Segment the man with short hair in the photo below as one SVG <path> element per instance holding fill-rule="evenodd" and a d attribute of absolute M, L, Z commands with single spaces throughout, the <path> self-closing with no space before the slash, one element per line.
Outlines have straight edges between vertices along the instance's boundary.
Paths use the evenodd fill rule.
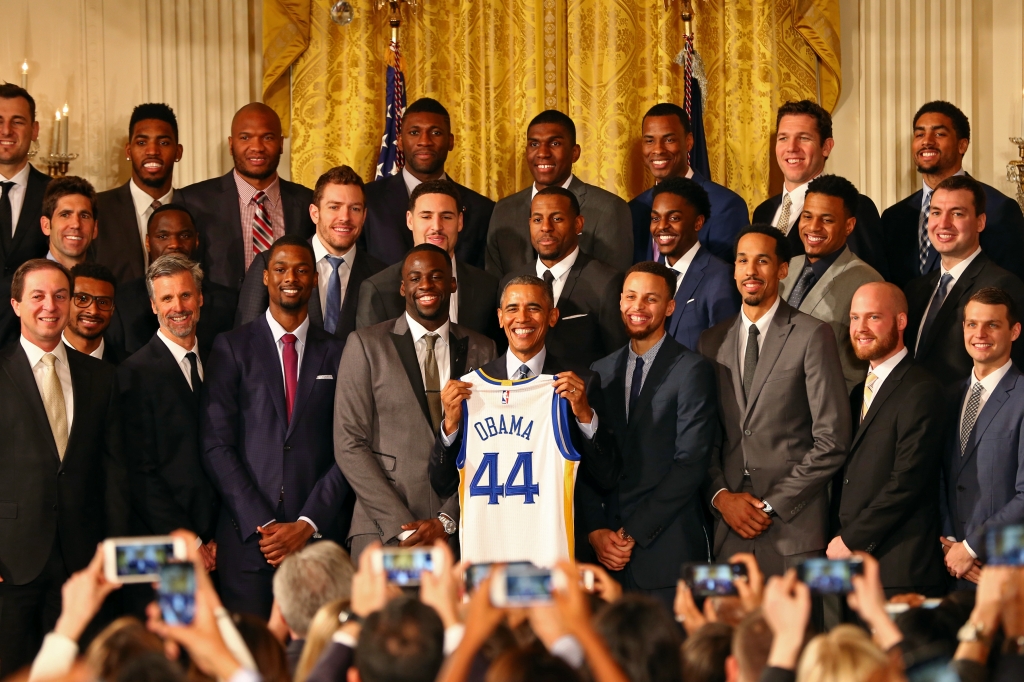
<path fill-rule="evenodd" d="M 776 123 L 775 158 L 784 178 L 783 192 L 765 200 L 753 211 L 753 222 L 772 224 L 789 236 L 795 256 L 803 254 L 805 246 L 798 228 L 809 183 L 822 173 L 835 144 L 832 134 L 832 116 L 813 100 L 788 101 L 778 109 Z M 848 237 L 848 246 L 850 251 L 884 277 L 888 271 L 888 263 L 878 210 L 870 197 L 857 193 L 853 212 L 856 228 Z M 837 338 L 842 339 L 847 335 L 837 332 Z"/>
<path fill-rule="evenodd" d="M 708 193 L 711 210 L 699 234 L 700 243 L 722 261 L 732 262 L 736 236 L 741 228 L 749 224 L 749 213 L 745 202 L 737 193 L 704 177 L 689 166 L 688 155 L 694 143 L 689 120 L 685 111 L 678 104 L 663 102 L 652 106 L 645 115 L 642 122 L 641 152 L 643 163 L 654 178 L 655 185 L 674 176 L 692 179 Z M 642 193 L 629 202 L 634 238 L 633 263 L 652 260 L 657 247 L 652 241 L 650 233 L 650 214 L 653 201 L 653 187 Z"/>
<path fill-rule="evenodd" d="M 47 185 L 43 200 L 42 215 L 40 219 L 42 233 L 48 237 L 49 247 L 46 258 L 60 263 L 69 270 L 78 264 L 89 260 L 89 248 L 98 235 L 98 214 L 96 206 L 96 192 L 88 181 L 75 175 L 56 179 Z"/>
<path fill-rule="evenodd" d="M 108 343 L 105 335 L 115 311 L 116 280 L 111 272 L 104 266 L 97 263 L 81 263 L 71 268 L 72 304 L 68 324 L 62 335 L 63 341 L 80 352 L 108 362 L 116 366 L 128 356 L 116 343 Z"/>
<path fill-rule="evenodd" d="M 459 261 L 483 269 L 488 226 L 495 205 L 492 200 L 454 181 L 445 171 L 446 158 L 455 145 L 449 113 L 441 103 L 426 96 L 411 103 L 403 113 L 398 144 L 404 155 L 405 166 L 393 175 L 376 179 L 366 185 L 366 222 L 358 244 L 370 254 L 388 266 L 400 263 L 404 255 L 415 243 L 408 232 L 402 227 L 405 222 L 405 210 L 416 187 L 423 182 L 446 179 L 456 185 L 460 202 L 458 208 L 464 219 L 464 228 L 454 255 Z"/>
<path fill-rule="evenodd" d="M 758 682 L 767 666 L 773 637 L 771 630 L 760 611 L 758 610 L 747 615 L 734 629 L 731 652 L 725 662 L 725 682 Z"/>
<path fill-rule="evenodd" d="M 437 678 L 444 660 L 444 625 L 434 610 L 413 598 L 400 597 L 391 600 L 380 610 L 369 615 L 362 626 L 355 651 L 355 666 L 348 671 L 348 682 L 432 682 Z"/>
<path fill-rule="evenodd" d="M 486 270 L 500 280 L 534 261 L 536 251 L 531 241 L 531 202 L 538 192 L 549 187 L 563 188 L 576 196 L 583 225 L 579 243 L 581 252 L 621 272 L 629 267 L 634 238 L 629 229 L 629 207 L 621 198 L 595 185 L 585 183 L 573 174 L 572 167 L 582 153 L 576 138 L 576 127 L 570 116 L 555 110 L 547 110 L 534 117 L 527 128 L 526 141 L 526 165 L 534 180 L 530 186 L 499 201 L 492 214 L 487 239 Z"/>
<path fill-rule="evenodd" d="M 906 289 L 911 280 L 928 274 L 939 268 L 941 256 L 930 239 L 930 205 L 939 184 L 948 177 L 964 175 L 963 160 L 970 144 L 971 133 L 969 119 L 955 105 L 944 101 L 933 101 L 925 104 L 914 114 L 913 127 L 912 155 L 918 172 L 922 177 L 922 189 L 888 208 L 882 213 L 882 225 L 890 267 L 889 280 Z M 985 198 L 987 218 L 986 228 L 980 239 L 981 247 L 994 263 L 1024 281 L 1024 260 L 1019 255 L 1024 252 L 1024 214 L 1017 202 L 987 184 L 978 183 Z"/>
<path fill-rule="evenodd" d="M 172 184 L 175 164 L 182 159 L 183 147 L 178 142 L 178 129 L 176 116 L 169 105 L 161 103 L 143 103 L 133 109 L 129 122 L 125 154 L 131 165 L 131 175 L 126 184 L 97 194 L 97 206 L 104 216 L 103 230 L 95 243 L 95 260 L 109 268 L 114 274 L 118 284 L 143 278 L 149 261 L 145 244 L 149 219 L 155 209 L 172 201 L 174 192 Z"/>

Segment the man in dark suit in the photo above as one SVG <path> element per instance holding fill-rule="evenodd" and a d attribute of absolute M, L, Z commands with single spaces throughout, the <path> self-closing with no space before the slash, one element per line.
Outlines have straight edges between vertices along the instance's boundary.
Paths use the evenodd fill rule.
<path fill-rule="evenodd" d="M 912 151 L 917 170 L 922 176 L 922 189 L 886 209 L 881 216 L 890 268 L 889 280 L 904 288 L 912 279 L 932 272 L 940 266 L 940 256 L 929 239 L 929 208 L 934 191 L 943 180 L 953 175 L 964 175 L 963 160 L 970 143 L 970 125 L 966 116 L 953 104 L 943 101 L 933 101 L 922 106 L 914 116 Z M 1024 279 L 1024 260 L 1019 255 L 1024 252 L 1024 216 L 1017 202 L 988 185 L 979 182 L 986 198 L 988 220 L 980 241 L 982 247 L 994 262 L 1020 279 Z"/>
<path fill-rule="evenodd" d="M 495 317 L 495 303 L 497 296 L 497 280 L 488 273 L 460 260 L 457 255 L 465 218 L 458 208 L 462 203 L 457 185 L 447 180 L 432 180 L 420 184 L 412 191 L 406 215 L 408 229 L 416 246 L 426 243 L 433 244 L 445 250 L 452 259 L 454 276 L 459 286 L 450 298 L 449 319 L 463 327 L 485 335 L 499 342 L 504 340 Z M 407 303 L 400 291 L 403 263 L 399 262 L 366 279 L 360 288 L 356 317 L 356 328 L 362 328 L 400 317 L 406 309 Z"/>
<path fill-rule="evenodd" d="M 778 575 L 808 557 L 821 556 L 828 542 L 828 482 L 845 461 L 851 438 L 849 403 L 835 337 L 829 325 L 794 309 L 779 297 L 778 286 L 788 273 L 789 240 L 775 227 L 757 224 L 743 229 L 736 244 L 735 282 L 744 302 L 739 315 L 705 331 L 700 340 L 700 352 L 715 364 L 720 413 L 724 428 L 724 444 L 712 458 L 706 495 L 716 519 L 713 553 L 718 557 L 729 557 L 738 552 L 752 552 L 766 575 Z"/>
<path fill-rule="evenodd" d="M 405 164 L 401 171 L 390 176 L 377 179 L 366 185 L 366 221 L 359 243 L 359 247 L 387 265 L 398 264 L 414 243 L 405 226 L 405 218 L 410 196 L 420 183 L 432 180 L 447 179 L 456 185 L 460 199 L 459 209 L 463 216 L 464 226 L 454 258 L 478 268 L 483 268 L 489 221 L 495 205 L 492 200 L 452 180 L 444 170 L 446 160 L 455 143 L 448 111 L 438 101 L 431 98 L 422 98 L 409 105 L 403 114 L 401 131 L 398 143 L 404 154 Z"/>
<path fill-rule="evenodd" d="M 307 308 L 317 280 L 313 251 L 306 238 L 287 234 L 272 245 L 265 273 L 270 305 L 265 316 L 217 337 L 208 363 L 200 414 L 200 434 L 203 463 L 223 501 L 215 530 L 221 596 L 227 609 L 255 614 L 266 619 L 272 609 L 272 573 L 286 556 L 302 548 L 312 538 L 344 542 L 349 520 L 342 513 L 351 488 L 335 464 L 331 426 L 341 341 L 309 322 Z"/>
<path fill-rule="evenodd" d="M 174 165 L 182 159 L 183 147 L 178 142 L 178 130 L 176 116 L 167 104 L 147 103 L 134 107 L 129 123 L 129 137 L 125 147 L 125 154 L 131 165 L 131 177 L 124 185 L 98 194 L 97 199 L 98 210 L 103 214 L 103 227 L 94 244 L 94 255 L 96 262 L 105 265 L 114 273 L 117 283 L 121 284 L 144 277 L 148 259 L 145 243 L 149 219 L 155 209 L 172 201 L 174 191 L 172 186 Z"/>
<path fill-rule="evenodd" d="M 356 244 L 363 230 L 366 211 L 363 181 L 350 166 L 338 166 L 324 173 L 317 181 L 309 214 L 316 224 L 316 234 L 309 240 L 316 256 L 318 284 L 310 300 L 309 313 L 311 323 L 333 334 L 344 343 L 350 333 L 356 326 L 358 296 L 362 282 L 386 268 L 384 264 Z M 258 267 L 250 268 L 240 294 L 235 326 L 247 323 L 266 312 L 268 296 L 261 277 L 266 255 L 260 254 L 254 262 Z"/>
<path fill-rule="evenodd" d="M 909 306 L 907 345 L 913 352 L 916 360 L 945 386 L 961 381 L 970 373 L 973 363 L 964 345 L 962 328 L 963 310 L 970 296 L 981 288 L 994 286 L 1005 290 L 1019 306 L 1024 306 L 1024 284 L 1017 277 L 994 263 L 980 245 L 979 236 L 988 230 L 986 202 L 986 195 L 981 184 L 968 176 L 949 176 L 937 185 L 931 197 L 928 233 L 932 247 L 940 257 L 940 268 L 907 283 L 905 290 Z M 1012 355 L 1019 364 L 1024 359 L 1024 342 L 1018 340 L 1013 344 Z"/>
<path fill-rule="evenodd" d="M 576 141 L 576 127 L 570 116 L 555 110 L 547 110 L 534 117 L 527 128 L 526 165 L 534 179 L 529 187 L 502 199 L 495 207 L 487 237 L 487 271 L 500 279 L 534 261 L 535 253 L 530 236 L 531 201 L 538 192 L 548 187 L 561 187 L 576 195 L 583 221 L 583 231 L 579 239 L 581 251 L 621 272 L 628 268 L 633 247 L 633 236 L 629 228 L 629 207 L 621 198 L 597 186 L 585 183 L 572 173 L 572 166 L 579 158 L 581 150 Z"/>
<path fill-rule="evenodd" d="M 135 352 L 147 344 L 159 328 L 158 316 L 153 306 L 145 277 L 117 286 L 114 315 L 108 334 L 113 343 L 130 354 Z M 198 259 L 200 240 L 191 215 L 187 209 L 178 204 L 166 204 L 153 211 L 149 219 L 146 246 L 150 263 L 167 254 L 176 253 L 193 260 Z M 207 357 L 217 335 L 233 328 L 238 298 L 238 291 L 209 280 L 204 277 L 201 288 L 202 298 L 202 310 L 198 320 L 197 335 L 201 356 Z"/>
<path fill-rule="evenodd" d="M 286 234 L 295 234 L 308 240 L 316 229 L 309 217 L 308 207 L 312 202 L 312 191 L 305 187 L 279 178 L 277 170 L 282 150 L 281 122 L 277 114 L 265 104 L 255 102 L 243 106 L 234 116 L 228 141 L 234 164 L 233 170 L 223 176 L 195 183 L 174 192 L 174 201 L 189 209 L 200 235 L 202 250 L 200 261 L 208 280 L 237 291 L 242 286 L 245 274 L 256 255 L 268 249 L 275 240 Z"/>
<path fill-rule="evenodd" d="M 775 151 L 776 160 L 784 178 L 783 192 L 765 200 L 753 211 L 753 222 L 773 225 L 789 236 L 794 255 L 806 253 L 798 227 L 809 183 L 821 174 L 834 145 L 831 115 L 817 103 L 807 100 L 785 102 L 777 112 Z M 863 194 L 859 194 L 855 207 L 856 229 L 850 234 L 847 243 L 850 250 L 884 277 L 888 274 L 888 264 L 879 213 L 873 201 Z"/>
<path fill-rule="evenodd" d="M 972 374 L 956 386 L 948 405 L 943 474 L 942 505 L 942 541 L 946 568 L 962 588 L 978 581 L 980 567 L 987 559 L 986 533 L 990 528 L 1024 522 L 1024 440 L 1021 435 L 1024 422 L 1024 377 L 1010 358 L 1012 344 L 1020 335 L 1019 308 L 1014 298 L 998 288 L 984 288 L 974 293 L 965 306 L 963 330 L 965 346 L 973 361 Z"/>
<path fill-rule="evenodd" d="M 40 222 L 42 232 L 48 239 L 47 259 L 61 263 L 68 270 L 79 264 L 90 260 L 90 248 L 98 233 L 97 195 L 92 185 L 83 178 L 75 176 L 63 176 L 46 185 Z"/>
<path fill-rule="evenodd" d="M 937 597 L 947 593 L 940 549 L 934 534 L 939 527 L 939 474 L 942 448 L 943 412 L 942 386 L 913 360 L 902 340 L 907 321 L 906 300 L 899 288 L 889 283 L 879 282 L 862 285 L 853 297 L 850 309 L 850 334 L 857 357 L 870 363 L 866 380 L 855 387 L 850 399 L 853 423 L 857 424 L 848 459 L 832 487 L 833 537 L 826 552 L 829 559 L 849 559 L 855 550 L 870 553 L 878 560 L 881 580 L 888 596 L 911 592 Z"/>
<path fill-rule="evenodd" d="M 502 285 L 502 290 L 512 278 L 530 274 L 549 282 L 553 288 L 555 306 L 559 311 L 557 321 L 547 335 L 545 343 L 555 356 L 572 359 L 586 367 L 625 344 L 627 338 L 618 309 L 618 300 L 624 276 L 609 266 L 582 252 L 578 243 L 584 224 L 576 194 L 558 186 L 545 188 L 536 194 L 531 205 L 530 227 L 531 241 L 538 258 L 506 275 Z"/>
<path fill-rule="evenodd" d="M 695 181 L 680 177 L 671 177 L 653 187 L 653 202 L 650 219 L 650 234 L 659 251 L 658 261 L 668 266 L 677 280 L 674 292 L 674 308 L 666 323 L 667 332 L 687 349 L 696 349 L 702 331 L 738 313 L 740 301 L 732 275 L 732 267 L 715 256 L 699 243 L 699 233 L 710 216 L 711 208 L 707 192 Z"/>
<path fill-rule="evenodd" d="M 688 166 L 688 154 L 694 143 L 688 117 L 681 107 L 673 103 L 659 103 L 649 109 L 642 122 L 641 152 L 644 164 L 654 178 L 655 184 L 672 177 L 686 177 L 698 183 L 709 195 L 711 212 L 699 234 L 699 242 L 714 255 L 724 261 L 732 263 L 735 240 L 741 228 L 750 223 L 746 202 L 735 192 L 704 177 Z M 650 237 L 650 216 L 653 199 L 653 187 L 642 193 L 629 202 L 634 236 L 633 262 L 653 260 L 656 247 Z"/>
<path fill-rule="evenodd" d="M 676 305 L 671 295 L 676 279 L 673 271 L 660 264 L 647 262 L 634 265 L 626 274 L 620 307 L 623 322 L 631 338 L 630 344 L 595 363 L 592 368 L 598 373 L 607 410 L 605 418 L 622 455 L 624 476 L 610 493 L 602 496 L 584 481 L 580 484 L 577 499 L 586 533 L 599 561 L 629 590 L 649 593 L 671 608 L 682 563 L 711 561 L 711 552 L 703 521 L 701 488 L 720 433 L 714 371 L 707 359 L 681 345 L 666 332 L 665 324 Z"/>
<path fill-rule="evenodd" d="M 128 356 L 117 343 L 108 340 L 106 333 L 114 316 L 116 283 L 112 273 L 104 266 L 97 263 L 81 263 L 70 270 L 72 292 L 70 313 L 68 323 L 62 335 L 64 343 L 84 354 L 106 361 L 116 366 Z"/>
<path fill-rule="evenodd" d="M 61 587 L 71 574 L 88 566 L 103 538 L 125 534 L 129 515 L 126 474 L 122 451 L 113 366 L 80 353 L 61 343 L 61 333 L 70 312 L 70 279 L 61 265 L 40 258 L 26 261 L 13 275 L 11 304 L 22 325 L 19 340 L 0 351 L 0 427 L 5 443 L 0 461 L 1 482 L 0 527 L 0 675 L 7 676 L 33 660 L 45 634 L 53 628 L 61 609 Z"/>

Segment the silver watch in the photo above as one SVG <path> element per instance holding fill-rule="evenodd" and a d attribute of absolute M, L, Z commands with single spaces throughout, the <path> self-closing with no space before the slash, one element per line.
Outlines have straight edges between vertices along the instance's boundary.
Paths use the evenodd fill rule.
<path fill-rule="evenodd" d="M 438 518 L 442 524 L 445 532 L 448 536 L 454 535 L 457 531 L 457 524 L 450 516 L 444 513 L 439 513 Z"/>
<path fill-rule="evenodd" d="M 969 620 L 959 630 L 957 634 L 957 638 L 959 642 L 979 643 L 987 645 L 990 645 L 991 637 L 986 635 L 985 631 L 984 624 L 980 623 L 976 623 Z"/>
<path fill-rule="evenodd" d="M 763 510 L 768 516 L 774 515 L 775 511 L 768 501 L 762 497 L 761 501 L 763 505 Z"/>

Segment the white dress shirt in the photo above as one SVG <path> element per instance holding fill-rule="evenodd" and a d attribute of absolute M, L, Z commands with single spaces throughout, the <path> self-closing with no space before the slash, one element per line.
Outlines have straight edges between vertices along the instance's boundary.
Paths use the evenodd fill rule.
<path fill-rule="evenodd" d="M 554 299 L 554 303 L 556 307 L 563 289 L 567 280 L 568 273 L 577 260 L 580 250 L 578 246 L 571 253 L 550 268 L 544 265 L 538 256 L 536 263 L 536 274 L 539 278 L 543 279 L 544 272 L 550 270 L 553 276 L 552 287 Z"/>
<path fill-rule="evenodd" d="M 908 355 L 909 350 L 905 347 L 894 355 L 878 365 L 870 367 L 869 373 L 873 374 L 876 378 L 872 385 L 871 390 L 872 399 L 877 396 L 885 380 L 902 359 Z M 870 399 L 867 406 L 870 407 Z"/>
<path fill-rule="evenodd" d="M 672 270 L 678 273 L 676 279 L 676 287 L 673 296 L 675 295 L 688 269 L 701 247 L 700 242 L 698 241 L 672 265 L 667 266 Z"/>
<path fill-rule="evenodd" d="M 439 387 L 443 388 L 450 378 L 450 362 L 449 339 L 450 322 L 446 322 L 433 332 L 429 331 L 413 319 L 409 314 L 405 313 L 406 320 L 414 343 L 424 388 L 426 384 L 425 364 L 427 357 L 427 343 L 424 337 L 431 333 L 437 335 L 433 351 L 438 370 L 439 380 Z"/>
<path fill-rule="evenodd" d="M 328 285 L 333 271 L 333 267 L 328 259 L 328 255 L 332 255 L 321 242 L 319 235 L 315 235 L 312 241 L 318 275 L 318 291 L 321 308 L 326 320 Z M 356 253 L 357 246 L 353 243 L 349 250 L 341 256 L 343 262 L 338 268 L 338 272 L 340 287 L 340 307 L 344 306 L 345 297 Z"/>
<path fill-rule="evenodd" d="M 805 201 L 807 188 L 811 181 L 812 180 L 800 185 L 792 190 L 786 190 L 784 183 L 780 204 L 775 213 L 772 219 L 772 225 L 780 229 L 786 234 L 798 223 Z M 790 197 L 791 205 L 789 214 L 788 225 L 782 226 L 778 224 L 786 196 Z"/>
<path fill-rule="evenodd" d="M 931 305 L 931 300 L 938 289 L 939 283 L 942 275 L 947 274 L 951 275 L 952 279 L 946 291 L 946 297 L 948 297 L 959 278 L 973 261 L 982 251 L 980 245 L 972 254 L 949 270 L 947 271 L 940 261 L 940 276 L 938 281 L 929 298 L 929 302 L 922 314 L 922 318 L 917 331 L 917 337 L 915 340 L 915 356 L 921 339 L 921 332 L 928 315 Z"/>
<path fill-rule="evenodd" d="M 935 189 L 929 187 L 922 177 L 922 202 L 919 210 L 923 209 L 925 202 L 929 199 Z M 966 172 L 962 167 L 958 172 L 953 175 L 958 176 L 966 175 Z"/>
<path fill-rule="evenodd" d="M 574 176 L 571 172 L 570 175 L 567 179 L 561 186 L 564 189 L 568 189 L 574 177 Z M 531 186 L 531 201 L 536 196 L 539 191 L 534 182 Z"/>
<path fill-rule="evenodd" d="M 189 352 L 195 353 L 197 365 L 197 370 L 201 381 L 205 381 L 204 368 L 202 362 L 199 357 L 198 342 L 196 339 L 191 349 L 186 349 L 169 338 L 164 334 L 162 330 L 158 330 L 157 334 L 160 339 L 168 348 L 182 372 L 190 388 L 195 389 L 192 385 L 191 376 L 191 364 L 189 360 L 186 356 Z"/>
<path fill-rule="evenodd" d="M 144 258 L 147 268 L 149 263 L 149 256 L 145 242 L 148 231 L 148 222 L 155 209 L 152 206 L 154 198 L 136 185 L 134 179 L 129 179 L 129 186 L 131 195 L 134 205 Z M 172 203 L 174 188 L 158 199 L 161 205 Z"/>
<path fill-rule="evenodd" d="M 766 334 L 773 318 L 778 309 L 781 298 L 781 296 L 777 296 L 776 301 L 768 311 L 759 318 L 757 322 L 752 322 L 745 314 L 745 312 L 741 306 L 741 319 L 743 327 L 743 337 L 740 345 L 739 362 L 739 369 L 741 381 L 743 376 L 746 347 L 749 336 L 748 330 L 751 324 L 755 325 L 759 332 L 757 339 L 759 355 L 765 341 Z"/>
<path fill-rule="evenodd" d="M 26 163 L 25 167 L 20 170 L 13 177 L 9 178 L 0 173 L 0 182 L 14 182 L 15 184 L 10 189 L 8 195 L 11 204 L 12 216 L 12 236 L 16 232 L 24 200 L 27 190 L 27 186 L 30 169 L 30 164 Z"/>
<path fill-rule="evenodd" d="M 74 399 L 72 379 L 68 362 L 67 352 L 64 343 L 60 341 L 51 352 L 56 358 L 54 365 L 57 376 L 61 384 L 66 410 L 68 434 L 71 434 L 74 412 Z M 27 357 L 42 399 L 46 370 L 46 365 L 42 362 L 42 358 L 47 352 L 35 345 L 23 336 L 19 339 Z"/>
<path fill-rule="evenodd" d="M 407 167 L 403 167 L 401 173 L 409 195 L 411 197 L 413 190 L 423 182 L 410 173 Z M 452 180 L 446 173 L 445 173 L 443 173 L 440 179 Z"/>
<path fill-rule="evenodd" d="M 103 353 L 105 349 L 105 340 L 101 336 L 100 344 L 93 352 L 89 353 L 89 356 L 102 360 L 103 358 Z M 70 347 L 74 348 L 74 346 L 67 338 L 63 331 L 61 337 L 63 343 Z"/>

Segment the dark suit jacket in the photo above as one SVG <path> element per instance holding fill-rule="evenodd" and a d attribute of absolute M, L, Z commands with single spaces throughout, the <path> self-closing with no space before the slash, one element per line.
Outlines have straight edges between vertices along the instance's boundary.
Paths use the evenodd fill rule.
<path fill-rule="evenodd" d="M 666 324 L 667 329 L 674 339 L 690 350 L 696 350 L 702 331 L 740 313 L 740 297 L 735 284 L 732 266 L 711 254 L 703 245 L 698 251 L 678 286 L 675 296 L 676 309 Z"/>
<path fill-rule="evenodd" d="M 1024 284 L 1014 275 L 995 264 L 984 250 L 970 264 L 949 291 L 934 322 L 929 338 L 922 339 L 914 358 L 944 385 L 948 386 L 967 377 L 973 368 L 973 361 L 966 350 L 962 325 L 964 308 L 971 295 L 983 287 L 997 287 L 1003 289 L 1012 296 L 1020 310 L 1024 303 Z M 940 278 L 940 270 L 936 269 L 924 276 L 913 280 L 905 287 L 909 310 L 905 339 L 907 347 L 914 352 L 918 331 Z M 1019 366 L 1024 360 L 1024 339 L 1019 339 L 1013 343 L 1012 357 Z"/>
<path fill-rule="evenodd" d="M 458 309 L 458 325 L 484 335 L 501 345 L 507 343 L 505 336 L 498 325 L 497 310 L 498 291 L 497 280 L 488 273 L 456 258 Z M 359 289 L 358 303 L 355 315 L 355 328 L 360 329 L 399 317 L 405 312 L 406 301 L 400 293 L 402 263 L 396 263 L 365 279 Z"/>
<path fill-rule="evenodd" d="M 626 346 L 594 364 L 592 368 L 599 373 L 606 411 L 599 424 L 612 432 L 623 459 L 623 476 L 614 490 L 603 496 L 583 480 L 577 490 L 577 505 L 586 534 L 599 529 L 624 530 L 637 541 L 629 563 L 633 578 L 642 589 L 671 588 L 678 580 L 683 562 L 710 562 L 712 554 L 703 522 L 701 491 L 713 450 L 719 446 L 720 432 L 714 370 L 708 361 L 668 336 L 659 350 L 628 421 L 626 417 L 626 371 L 630 348 Z"/>
<path fill-rule="evenodd" d="M 877 208 L 872 200 L 860 193 L 856 215 L 856 226 L 847 239 L 847 245 L 853 253 L 873 267 L 884 278 L 888 279 L 889 266 L 883 229 Z M 753 212 L 753 223 L 771 224 L 775 214 L 782 201 L 781 193 L 765 200 Z M 794 256 L 804 254 L 805 250 L 799 232 L 799 216 L 788 234 Z"/>
<path fill-rule="evenodd" d="M 983 561 L 987 555 L 986 532 L 989 527 L 1024 523 L 1024 375 L 1013 365 L 987 400 L 978 416 L 969 438 L 966 450 L 961 456 L 959 432 L 962 408 L 972 380 L 967 377 L 951 391 L 947 409 L 945 449 L 943 467 L 944 480 L 942 512 L 943 535 L 953 536 L 959 541 L 965 540 Z"/>
<path fill-rule="evenodd" d="M 99 219 L 99 235 L 92 245 L 95 261 L 108 267 L 114 275 L 119 285 L 145 276 L 146 264 L 145 255 L 139 233 L 138 222 L 129 181 L 123 185 L 97 194 L 97 206 Z"/>
<path fill-rule="evenodd" d="M 359 247 L 387 265 L 399 263 L 413 244 L 412 231 L 407 227 L 406 215 L 409 203 L 409 195 L 402 173 L 371 181 L 365 186 L 366 208 L 366 218 L 359 240 Z M 479 268 L 483 268 L 488 226 L 495 203 L 491 199 L 455 182 L 462 201 L 464 226 L 459 235 L 455 253 L 458 260 Z"/>
<path fill-rule="evenodd" d="M 121 444 L 121 428 L 116 401 L 115 367 L 69 348 L 67 352 L 74 394 L 74 416 L 63 461 L 59 457 L 40 394 L 26 355 L 18 340 L 0 351 L 0 433 L 5 434 L 0 463 L 0 575 L 6 584 L 23 585 L 35 579 L 43 569 L 58 536 L 66 569 L 71 573 L 82 569 L 93 559 L 97 543 L 108 537 L 127 534 L 129 513 L 126 470 Z"/>
<path fill-rule="evenodd" d="M 341 340 L 343 345 L 349 333 L 356 328 L 356 318 L 360 287 L 364 281 L 387 267 L 382 262 L 370 255 L 363 249 L 357 248 L 346 288 L 339 320 L 334 335 Z M 235 327 L 245 324 L 266 312 L 268 305 L 268 292 L 263 280 L 266 258 L 265 252 L 255 257 L 246 277 L 239 298 L 238 307 L 235 318 Z M 324 325 L 324 317 L 320 301 L 319 287 L 310 297 L 308 313 L 312 324 L 322 329 Z"/>
<path fill-rule="evenodd" d="M 104 351 L 102 356 L 102 360 L 109 363 L 115 367 L 119 365 L 131 355 L 119 345 L 111 340 L 108 335 L 104 340 Z"/>
<path fill-rule="evenodd" d="M 748 208 L 742 197 L 728 188 L 713 182 L 695 171 L 692 179 L 703 187 L 708 194 L 711 204 L 711 214 L 698 234 L 699 242 L 714 255 L 729 263 L 733 262 L 736 236 L 741 229 L 750 224 Z M 653 246 L 650 232 L 651 210 L 653 203 L 653 187 L 638 195 L 629 204 L 633 223 L 634 245 L 633 263 L 653 259 Z"/>
<path fill-rule="evenodd" d="M 947 577 L 937 536 L 940 530 L 938 484 L 942 447 L 944 403 L 940 383 L 914 362 L 909 353 L 890 373 L 872 399 L 869 410 L 855 432 L 848 461 L 833 483 L 833 508 L 838 510 L 837 525 L 833 525 L 833 533 L 841 536 L 849 550 L 870 552 L 879 560 L 882 583 L 889 594 L 915 592 L 937 597 L 945 593 Z M 850 401 L 854 425 L 860 421 L 864 387 L 862 382 L 854 388 Z"/>
<path fill-rule="evenodd" d="M 339 517 L 351 489 L 335 463 L 332 433 L 335 388 L 341 352 L 341 341 L 310 324 L 301 364 L 292 418 L 287 421 L 284 383 L 280 358 L 265 316 L 217 337 L 207 367 L 200 413 L 202 461 L 221 497 L 223 506 L 238 536 L 228 543 L 234 547 L 256 533 L 256 528 L 272 520 L 294 522 L 301 516 L 311 518 L 324 538 L 343 544 L 349 519 Z M 267 566 L 257 544 L 247 543 L 243 549 L 248 553 L 241 561 L 253 571 Z M 224 547 L 220 534 L 225 524 L 218 524 L 218 544 Z"/>
<path fill-rule="evenodd" d="M 324 649 L 319 659 L 306 678 L 307 682 L 336 682 L 347 679 L 347 671 L 354 663 L 354 651 L 350 646 L 331 640 Z"/>
<path fill-rule="evenodd" d="M 1024 216 L 1019 205 L 1014 200 L 988 185 L 981 183 L 986 195 L 986 227 L 980 236 L 981 246 L 996 264 L 1024 280 L 1024 260 L 1020 254 L 1024 253 Z M 918 191 L 886 209 L 881 216 L 882 228 L 886 242 L 885 246 L 888 257 L 890 272 L 886 279 L 902 287 L 920 275 L 918 238 L 919 220 L 924 190 Z M 929 272 L 939 268 L 939 255 L 933 250 L 927 266 Z"/>
<path fill-rule="evenodd" d="M 175 191 L 173 202 L 186 206 L 194 218 L 200 238 L 201 262 L 208 278 L 216 283 L 236 291 L 241 288 L 246 270 L 244 253 L 243 230 L 251 230 L 251 225 L 242 226 L 238 202 L 238 193 L 233 170 L 223 176 L 202 181 Z M 286 233 L 308 238 L 314 234 L 316 228 L 309 215 L 309 207 L 312 202 L 313 192 L 304 186 L 281 179 L 279 183 Z"/>
<path fill-rule="evenodd" d="M 49 176 L 31 167 L 29 174 L 25 197 L 13 237 L 10 253 L 6 253 L 0 248 L 0 306 L 0 348 L 20 338 L 20 322 L 9 303 L 11 296 L 11 281 L 15 270 L 28 259 L 45 257 L 48 250 L 48 239 L 41 231 L 40 219 L 42 211 L 42 202 L 46 187 L 50 180 Z"/>
<path fill-rule="evenodd" d="M 625 344 L 627 336 L 619 310 L 619 302 L 624 276 L 607 265 L 580 251 L 568 275 L 557 304 L 560 314 L 558 322 L 547 333 L 546 346 L 555 357 L 568 358 L 586 367 Z M 499 292 L 512 277 L 523 275 L 536 276 L 536 260 L 506 275 L 501 284 Z"/>
<path fill-rule="evenodd" d="M 192 390 L 166 344 L 155 334 L 146 345 L 118 367 L 121 410 L 125 442 L 131 444 L 132 454 L 128 463 L 135 517 L 141 522 L 138 534 L 159 535 L 184 527 L 207 541 L 213 537 L 219 502 L 213 486 L 202 467 L 199 434 L 199 395 Z"/>

